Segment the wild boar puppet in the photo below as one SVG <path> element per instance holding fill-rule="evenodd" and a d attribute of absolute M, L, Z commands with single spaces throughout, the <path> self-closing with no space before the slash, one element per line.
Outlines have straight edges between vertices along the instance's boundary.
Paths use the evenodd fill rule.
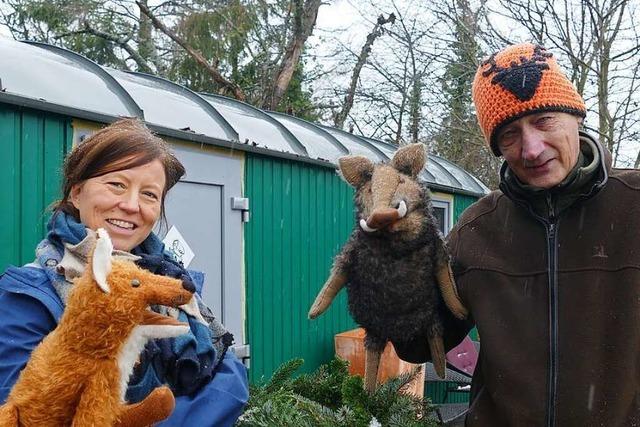
<path fill-rule="evenodd" d="M 380 357 L 387 342 L 405 343 L 426 335 L 435 370 L 441 378 L 445 378 L 445 353 L 443 341 L 443 302 L 456 317 L 465 318 L 467 313 L 457 296 L 446 248 L 433 216 L 429 190 L 425 184 L 417 179 L 427 160 L 423 144 L 411 144 L 399 149 L 389 164 L 374 164 L 364 156 L 349 156 L 339 159 L 340 172 L 344 180 L 355 188 L 356 226 L 340 253 L 336 256 L 330 275 L 309 311 L 309 318 L 315 318 L 327 309 L 338 292 L 346 285 L 348 296 L 348 307 L 355 321 L 365 329 L 365 388 L 370 391 L 375 389 Z"/>
<path fill-rule="evenodd" d="M 108 235 L 103 229 L 99 229 L 97 242 L 83 275 L 74 280 L 74 286 L 59 324 L 33 351 L 29 360 L 11 391 L 5 405 L 0 406 L 0 427 L 37 426 L 116 426 L 121 427 L 148 426 L 167 418 L 174 409 L 175 403 L 171 390 L 165 386 L 157 388 L 142 401 L 136 404 L 126 404 L 124 398 L 128 381 L 141 350 L 149 339 L 174 337 L 189 331 L 189 326 L 174 319 L 148 310 L 149 305 L 156 304 L 178 307 L 192 300 L 195 289 L 193 284 L 169 277 L 155 275 L 138 267 L 132 260 L 112 259 L 113 247 Z"/>

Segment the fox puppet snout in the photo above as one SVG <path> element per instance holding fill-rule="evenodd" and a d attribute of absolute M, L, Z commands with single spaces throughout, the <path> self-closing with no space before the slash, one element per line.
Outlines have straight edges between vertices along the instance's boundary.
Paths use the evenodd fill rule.
<path fill-rule="evenodd" d="M 131 261 L 121 261 L 113 260 L 112 270 L 106 279 L 110 289 L 106 292 L 100 287 L 96 289 L 94 284 L 94 289 L 105 299 L 124 299 L 129 300 L 131 304 L 144 306 L 155 305 L 162 305 L 176 307 L 188 303 L 195 291 L 195 287 L 191 282 L 169 277 L 156 275 L 137 266 Z"/>

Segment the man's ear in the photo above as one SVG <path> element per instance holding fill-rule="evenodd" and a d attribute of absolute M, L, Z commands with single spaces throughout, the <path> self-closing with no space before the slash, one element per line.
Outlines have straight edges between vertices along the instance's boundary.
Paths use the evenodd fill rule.
<path fill-rule="evenodd" d="M 363 156 L 346 156 L 338 159 L 340 169 L 340 173 L 344 180 L 353 187 L 358 188 L 371 179 L 374 167 L 373 163 L 367 158 Z"/>
<path fill-rule="evenodd" d="M 416 143 L 407 145 L 397 150 L 391 162 L 391 166 L 400 172 L 410 176 L 411 176 L 414 180 L 423 168 L 426 162 L 426 153 L 425 146 L 420 143 Z"/>
<path fill-rule="evenodd" d="M 112 265 L 111 258 L 113 250 L 113 246 L 108 233 L 103 229 L 101 228 L 97 230 L 97 238 L 96 245 L 93 252 L 91 266 L 92 272 L 92 276 L 98 285 L 105 293 L 109 293 L 110 289 L 106 279 L 111 271 Z"/>

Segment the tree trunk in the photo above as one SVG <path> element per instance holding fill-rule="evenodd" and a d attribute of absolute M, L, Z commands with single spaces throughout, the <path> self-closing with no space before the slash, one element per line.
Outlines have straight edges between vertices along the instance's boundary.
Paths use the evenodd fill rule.
<path fill-rule="evenodd" d="M 140 57 L 145 59 L 147 63 L 155 63 L 156 53 L 155 44 L 152 38 L 152 31 L 153 25 L 149 17 L 140 10 L 139 18 L 138 39 L 138 53 Z M 148 0 L 139 0 L 146 7 L 148 7 Z M 140 70 L 143 71 L 149 71 L 145 70 Z"/>
<path fill-rule="evenodd" d="M 386 24 L 395 22 L 395 15 L 392 13 L 386 18 L 380 14 L 373 29 L 368 35 L 365 43 L 362 48 L 353 71 L 349 88 L 345 97 L 341 111 L 336 114 L 334 118 L 334 125 L 338 128 L 343 129 L 345 121 L 353 105 L 357 85 L 361 71 L 367 60 L 371 51 L 373 44 L 377 38 L 383 34 L 382 27 Z"/>
<path fill-rule="evenodd" d="M 319 6 L 323 5 L 321 0 L 293 0 L 295 9 L 294 26 L 293 32 L 277 74 L 270 99 L 268 99 L 264 107 L 274 111 L 282 99 L 290 83 L 295 70 L 299 62 L 304 45 L 309 37 L 312 33 L 316 23 Z"/>
<path fill-rule="evenodd" d="M 394 139 L 394 143 L 399 146 L 402 144 L 402 139 L 403 119 L 405 109 L 408 96 L 405 92 L 402 96 L 402 100 L 400 106 L 398 116 L 396 132 Z"/>
<path fill-rule="evenodd" d="M 410 142 L 415 143 L 419 142 L 419 132 L 421 116 L 422 90 L 421 86 L 422 82 L 422 78 L 419 73 L 414 76 L 410 102 Z"/>
<path fill-rule="evenodd" d="M 610 119 L 611 119 L 608 109 L 608 91 L 609 61 L 606 53 L 602 52 L 599 61 L 599 75 L 597 87 L 598 97 L 598 112 L 599 122 L 598 131 L 600 143 L 604 146 L 611 152 L 613 148 L 613 141 L 609 140 L 608 136 L 609 134 Z"/>

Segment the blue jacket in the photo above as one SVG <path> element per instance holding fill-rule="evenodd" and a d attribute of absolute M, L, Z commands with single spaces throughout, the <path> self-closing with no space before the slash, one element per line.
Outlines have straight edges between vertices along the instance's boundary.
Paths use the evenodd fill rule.
<path fill-rule="evenodd" d="M 33 267 L 11 267 L 0 278 L 0 404 L 5 402 L 8 395 L 20 372 L 26 364 L 33 349 L 41 342 L 44 337 L 56 327 L 64 308 L 60 299 L 44 271 Z M 193 396 L 180 396 L 176 398 L 176 407 L 171 416 L 159 426 L 232 426 L 241 413 L 248 399 L 248 382 L 245 368 L 232 352 L 227 352 L 215 376 L 209 383 Z"/>

